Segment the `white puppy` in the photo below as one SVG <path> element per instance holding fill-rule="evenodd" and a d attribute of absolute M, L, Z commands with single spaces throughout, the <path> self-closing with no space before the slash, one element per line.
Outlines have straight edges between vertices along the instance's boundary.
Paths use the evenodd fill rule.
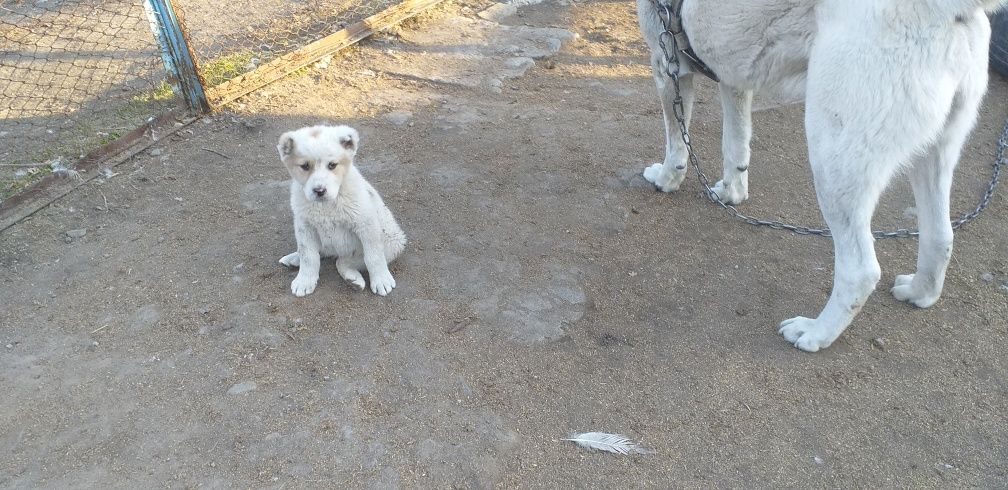
<path fill-rule="evenodd" d="M 354 159 L 359 143 L 358 131 L 346 126 L 312 126 L 285 133 L 281 136 L 277 149 L 284 164 L 292 177 L 290 202 L 293 211 L 297 251 L 280 258 L 280 264 L 300 268 L 291 285 L 292 293 L 300 297 L 312 293 L 317 285 L 321 257 L 336 257 L 336 269 L 346 281 L 360 289 L 366 287 L 361 272 L 366 269 L 369 275 L 372 293 L 385 296 L 397 285 L 387 265 L 402 252 L 406 243 L 405 235 L 379 195 L 354 166 Z"/>
<path fill-rule="evenodd" d="M 687 152 L 679 133 L 674 85 L 665 72 L 667 61 L 658 40 L 663 27 L 658 13 L 665 5 L 680 13 L 681 23 L 696 54 L 719 76 L 723 114 L 723 178 L 712 188 L 724 203 L 738 204 L 748 198 L 752 94 L 765 93 L 779 100 L 805 100 L 807 142 L 818 202 L 833 236 L 835 261 L 833 290 L 823 310 L 815 318 L 795 317 L 780 324 L 779 333 L 801 350 L 812 351 L 827 347 L 852 323 L 882 275 L 874 251 L 871 221 L 877 201 L 893 175 L 902 168 L 908 171 L 917 205 L 920 236 L 916 272 L 897 276 L 891 292 L 896 298 L 922 308 L 934 305 L 941 293 L 953 243 L 949 204 L 952 175 L 963 145 L 974 124 L 986 88 L 990 26 L 986 13 L 1008 4 L 1008 0 L 637 0 L 642 32 L 652 51 L 652 65 L 664 112 L 667 145 L 664 162 L 647 167 L 643 176 L 665 193 L 677 189 L 686 175 Z M 679 56 L 683 116 L 688 126 L 694 97 L 693 80 L 686 56 Z"/>

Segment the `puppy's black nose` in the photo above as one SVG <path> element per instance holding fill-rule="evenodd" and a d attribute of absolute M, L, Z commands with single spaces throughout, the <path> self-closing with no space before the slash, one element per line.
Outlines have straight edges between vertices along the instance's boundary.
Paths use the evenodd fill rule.
<path fill-rule="evenodd" d="M 316 196 L 318 197 L 322 197 L 324 196 L 326 192 L 326 188 L 322 186 L 317 186 L 312 189 Z"/>

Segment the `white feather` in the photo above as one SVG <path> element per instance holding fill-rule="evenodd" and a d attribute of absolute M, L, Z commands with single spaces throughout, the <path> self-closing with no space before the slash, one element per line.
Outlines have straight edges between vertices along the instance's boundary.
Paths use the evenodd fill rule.
<path fill-rule="evenodd" d="M 635 443 L 624 435 L 599 432 L 587 432 L 570 437 L 561 440 L 574 442 L 580 446 L 585 448 L 598 450 L 625 455 L 628 454 L 648 454 L 652 452 Z"/>

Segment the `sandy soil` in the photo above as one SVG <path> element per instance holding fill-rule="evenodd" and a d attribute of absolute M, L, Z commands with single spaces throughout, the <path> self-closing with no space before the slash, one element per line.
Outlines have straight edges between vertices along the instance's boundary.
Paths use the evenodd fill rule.
<path fill-rule="evenodd" d="M 703 200 L 693 176 L 677 194 L 659 194 L 639 176 L 646 165 L 661 158 L 661 117 L 631 1 L 532 4 L 497 24 L 477 19 L 486 2 L 459 1 L 242 101 L 234 111 L 200 120 L 141 155 L 0 235 L 0 428 L 0 487 L 132 487 L 597 487 L 1005 487 L 1008 476 L 1008 213 L 1001 193 L 984 216 L 959 232 L 943 299 L 930 310 L 915 309 L 894 300 L 886 291 L 895 276 L 914 267 L 916 241 L 890 240 L 877 243 L 884 279 L 853 326 L 826 352 L 799 353 L 775 333 L 781 319 L 816 313 L 827 297 L 833 272 L 830 241 L 753 228 L 729 218 Z M 399 286 L 388 298 L 352 291 L 326 263 L 317 292 L 300 300 L 289 294 L 294 273 L 275 262 L 294 247 L 284 171 L 273 148 L 279 133 L 322 120 L 352 124 L 363 133 L 358 165 L 397 215 L 412 243 L 393 269 Z M 801 107 L 763 104 L 756 116 L 749 213 L 819 224 L 801 130 Z M 986 183 L 995 140 L 1008 109 L 1008 82 L 995 78 L 977 130 L 967 147 L 955 186 L 955 210 L 970 208 Z M 704 167 L 716 171 L 721 123 L 714 85 L 704 83 L 692 132 Z M 655 452 L 630 458 L 589 452 L 558 439 L 589 430 L 625 433 Z M 886 197 L 875 221 L 880 228 L 912 225 L 912 200 L 902 177 Z M 565 31 L 578 34 L 553 55 L 550 47 Z M 446 40 L 447 25 L 467 34 Z"/>

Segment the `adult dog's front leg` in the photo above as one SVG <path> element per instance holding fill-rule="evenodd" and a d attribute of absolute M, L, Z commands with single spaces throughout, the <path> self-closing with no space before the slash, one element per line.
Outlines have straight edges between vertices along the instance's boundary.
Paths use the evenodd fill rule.
<path fill-rule="evenodd" d="M 877 200 L 888 176 L 875 179 L 862 170 L 864 161 L 845 161 L 841 158 L 844 154 L 838 151 L 825 151 L 814 146 L 821 146 L 817 128 L 811 128 L 810 151 L 818 200 L 824 217 L 832 233 L 834 248 L 834 279 L 832 292 L 825 306 L 816 318 L 795 317 L 780 323 L 779 333 L 801 350 L 813 352 L 830 346 L 855 318 L 873 291 L 882 273 L 875 254 L 871 222 Z M 824 153 L 834 158 L 824 158 Z"/>
<path fill-rule="evenodd" d="M 879 197 L 898 164 L 887 147 L 889 135 L 870 135 L 881 139 L 870 144 L 859 144 L 864 133 L 848 130 L 837 122 L 855 120 L 859 110 L 842 94 L 835 94 L 829 81 L 836 78 L 818 73 L 815 68 L 834 67 L 836 62 L 810 66 L 809 94 L 806 103 L 806 128 L 810 158 L 817 198 L 824 218 L 832 233 L 834 248 L 834 278 L 832 292 L 825 306 L 816 318 L 796 317 L 780 323 L 779 333 L 801 350 L 813 352 L 830 346 L 850 324 L 866 302 L 881 276 L 881 270 L 876 257 L 871 229 L 871 220 Z M 857 87 L 847 86 L 852 91 Z"/>
<path fill-rule="evenodd" d="M 664 192 L 670 192 L 678 189 L 685 177 L 687 169 L 688 155 L 686 147 L 682 140 L 680 124 L 676 118 L 674 105 L 676 94 L 673 80 L 664 73 L 665 62 L 662 54 L 652 54 L 652 63 L 653 73 L 662 108 L 664 121 L 666 145 L 664 162 L 651 165 L 644 170 L 643 177 Z M 682 108 L 686 129 L 689 127 L 694 100 L 693 74 L 685 74 L 679 78 L 680 92 L 683 104 Z"/>
<path fill-rule="evenodd" d="M 797 317 L 781 322 L 778 332 L 802 351 L 815 352 L 832 344 L 849 325 L 863 306 L 874 289 L 881 275 L 881 270 L 876 259 L 870 227 L 871 211 L 834 209 L 830 211 L 824 210 L 824 215 L 833 233 L 835 260 L 833 289 L 826 305 L 816 318 Z"/>
<path fill-rule="evenodd" d="M 739 204 L 748 198 L 748 170 L 750 159 L 750 142 L 752 134 L 751 112 L 752 98 L 752 91 L 739 90 L 720 83 L 719 89 L 723 113 L 722 153 L 723 161 L 723 178 L 711 188 L 722 202 L 729 204 Z"/>
<path fill-rule="evenodd" d="M 384 246 L 382 234 L 380 227 L 369 226 L 358 231 L 358 236 L 361 242 L 364 262 L 369 274 L 370 284 L 373 293 L 384 296 L 391 292 L 396 286 L 395 280 L 388 268 L 388 261 L 384 251 Z"/>

